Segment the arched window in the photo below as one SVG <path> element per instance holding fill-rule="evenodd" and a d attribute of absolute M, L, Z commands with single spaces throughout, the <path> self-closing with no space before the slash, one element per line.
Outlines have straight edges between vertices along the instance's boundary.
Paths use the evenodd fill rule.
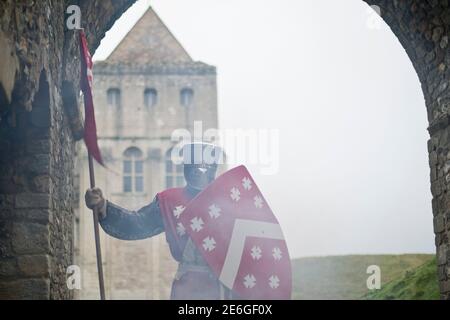
<path fill-rule="evenodd" d="M 147 108 L 151 108 L 156 105 L 157 101 L 157 91 L 153 88 L 146 88 L 144 92 L 144 104 Z"/>
<path fill-rule="evenodd" d="M 166 187 L 169 188 L 177 187 L 181 187 L 185 185 L 185 181 L 184 177 L 183 166 L 182 164 L 175 164 L 172 160 L 171 154 L 173 149 L 169 149 L 166 154 L 165 159 L 166 182 Z"/>
<path fill-rule="evenodd" d="M 124 152 L 123 171 L 123 192 L 144 192 L 143 166 L 143 154 L 141 150 L 135 147 L 130 147 Z"/>
<path fill-rule="evenodd" d="M 193 100 L 193 97 L 194 93 L 192 89 L 188 88 L 185 88 L 180 91 L 180 104 L 184 107 L 188 107 L 192 104 Z"/>
<path fill-rule="evenodd" d="M 108 106 L 112 107 L 119 108 L 121 103 L 121 94 L 120 89 L 116 88 L 109 88 L 107 92 L 107 100 Z"/>

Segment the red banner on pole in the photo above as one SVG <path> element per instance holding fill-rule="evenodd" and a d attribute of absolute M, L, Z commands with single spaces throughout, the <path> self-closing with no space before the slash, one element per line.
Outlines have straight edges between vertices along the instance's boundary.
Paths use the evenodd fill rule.
<path fill-rule="evenodd" d="M 92 91 L 93 77 L 93 63 L 87 44 L 86 36 L 82 30 L 80 30 L 80 42 L 81 64 L 81 73 L 80 86 L 84 96 L 85 115 L 84 136 L 85 143 L 89 153 L 98 163 L 104 166 L 104 164 L 98 144 L 97 139 L 97 133 L 94 108 Z"/>

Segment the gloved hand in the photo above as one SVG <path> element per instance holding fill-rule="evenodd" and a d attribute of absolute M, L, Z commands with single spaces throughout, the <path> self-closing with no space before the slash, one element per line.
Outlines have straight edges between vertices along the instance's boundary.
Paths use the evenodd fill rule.
<path fill-rule="evenodd" d="M 102 219 L 106 217 L 106 201 L 103 196 L 102 192 L 100 188 L 93 188 L 91 189 L 87 189 L 86 193 L 85 194 L 85 199 L 86 205 L 88 208 L 93 210 L 95 208 L 98 210 L 99 218 Z"/>

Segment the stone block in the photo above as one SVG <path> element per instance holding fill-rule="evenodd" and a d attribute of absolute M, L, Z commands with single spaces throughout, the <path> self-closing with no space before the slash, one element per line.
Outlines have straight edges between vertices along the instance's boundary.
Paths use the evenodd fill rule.
<path fill-rule="evenodd" d="M 444 265 L 445 265 L 447 261 L 447 257 L 448 245 L 444 244 L 442 244 L 438 247 L 437 254 L 437 261 L 439 266 Z"/>
<path fill-rule="evenodd" d="M 47 140 L 40 140 L 30 141 L 27 145 L 27 151 L 32 154 L 50 154 L 52 150 L 52 148 L 50 140 L 46 139 Z"/>
<path fill-rule="evenodd" d="M 438 269 L 438 280 L 443 281 L 441 280 L 446 280 L 447 278 L 447 269 L 445 265 L 441 266 L 439 266 Z"/>
<path fill-rule="evenodd" d="M 25 193 L 24 193 L 20 193 L 22 194 L 17 194 L 15 200 L 15 208 L 19 209 L 28 208 L 50 208 L 50 195 L 48 194 Z"/>
<path fill-rule="evenodd" d="M 0 300 L 20 300 L 45 300 L 49 299 L 50 295 L 50 283 L 49 279 L 19 279 L 21 280 L 1 281 L 0 284 Z"/>
<path fill-rule="evenodd" d="M 442 294 L 446 294 L 450 293 L 450 280 L 446 280 L 448 281 L 440 281 L 439 284 L 440 293 Z"/>
<path fill-rule="evenodd" d="M 27 169 L 32 172 L 38 174 L 49 174 L 50 170 L 50 154 L 38 154 L 34 156 L 33 155 L 33 159 L 29 164 L 29 165 Z"/>
<path fill-rule="evenodd" d="M 0 193 L 0 209 L 2 209 L 13 208 L 14 204 L 14 197 L 11 195 L 1 195 Z"/>
<path fill-rule="evenodd" d="M 37 175 L 39 176 L 35 176 L 32 180 L 32 188 L 34 192 L 41 193 L 50 193 L 51 191 L 51 180 L 50 176 L 46 175 Z"/>
<path fill-rule="evenodd" d="M 47 225 L 40 224 L 31 222 L 17 222 L 13 223 L 12 232 L 12 242 L 13 250 L 18 254 L 42 254 L 49 253 L 50 249 L 49 233 L 49 229 Z"/>
<path fill-rule="evenodd" d="M 17 276 L 19 273 L 17 266 L 17 262 L 15 258 L 0 258 L 0 277 L 8 277 Z"/>
<path fill-rule="evenodd" d="M 439 233 L 445 231 L 445 220 L 443 215 L 442 214 L 435 216 L 433 220 L 434 230 L 435 233 Z"/>
<path fill-rule="evenodd" d="M 31 277 L 37 277 L 41 276 L 45 277 L 49 277 L 50 273 L 50 260 L 48 255 L 24 255 L 18 257 L 17 262 L 18 267 L 20 271 L 24 276 Z"/>
<path fill-rule="evenodd" d="M 19 220 L 24 220 L 43 223 L 45 224 L 50 223 L 53 221 L 53 214 L 51 210 L 47 209 L 16 209 L 14 213 L 15 213 L 16 218 L 21 219 Z"/>

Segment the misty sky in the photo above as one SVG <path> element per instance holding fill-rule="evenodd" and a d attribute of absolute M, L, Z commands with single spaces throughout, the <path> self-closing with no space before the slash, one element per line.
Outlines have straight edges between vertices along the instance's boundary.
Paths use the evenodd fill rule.
<path fill-rule="evenodd" d="M 434 243 L 426 141 L 428 137 L 425 105 L 418 78 L 404 50 L 387 25 L 374 23 L 371 9 L 362 0 L 238 0 L 140 0 L 118 21 L 102 42 L 95 59 L 105 59 L 150 4 L 194 59 L 214 65 L 218 68 L 219 120 L 220 128 L 278 129 L 280 134 L 279 171 L 274 175 L 262 175 L 259 166 L 249 166 L 250 171 L 283 227 L 292 257 L 340 254 L 434 252 Z"/>

